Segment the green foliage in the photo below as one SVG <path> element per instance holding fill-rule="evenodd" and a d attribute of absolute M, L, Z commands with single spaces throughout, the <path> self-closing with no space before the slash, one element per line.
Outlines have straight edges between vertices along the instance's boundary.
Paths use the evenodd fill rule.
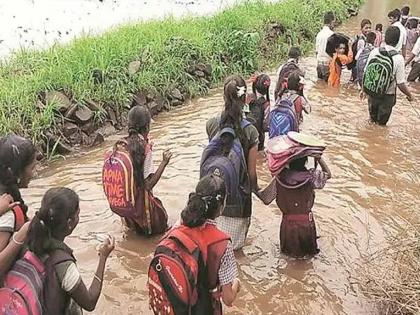
<path fill-rule="evenodd" d="M 0 63 L 0 136 L 12 131 L 26 136 L 38 142 L 43 140 L 46 129 L 53 130 L 58 122 L 56 108 L 57 104 L 46 104 L 39 106 L 42 94 L 49 90 L 62 90 L 80 105 L 90 99 L 100 105 L 106 104 L 122 108 L 131 102 L 133 93 L 140 89 L 144 89 L 165 95 L 175 87 L 183 86 L 191 96 L 207 93 L 208 88 L 185 71 L 189 65 L 199 62 L 211 64 L 213 70 L 212 77 L 213 83 L 219 83 L 226 76 L 235 73 L 247 75 L 264 67 L 278 64 L 285 56 L 290 45 L 300 45 L 305 52 L 312 48 L 312 42 L 317 30 L 321 27 L 324 13 L 329 10 L 334 11 L 340 19 L 345 19 L 348 6 L 358 7 L 362 0 L 285 0 L 274 3 L 268 3 L 258 0 L 245 2 L 211 17 L 188 18 L 181 20 L 169 18 L 162 21 L 152 21 L 115 28 L 99 36 L 86 36 L 75 40 L 67 45 L 56 45 L 44 51 L 19 50 L 8 60 Z M 284 27 L 285 33 L 273 42 L 267 41 L 267 27 L 272 21 Z M 128 74 L 127 65 L 134 60 L 139 60 L 141 64 L 139 71 L 133 75 Z M 95 83 L 92 77 L 93 71 L 100 71 L 103 75 L 103 82 Z M 102 123 L 105 114 L 102 110 L 94 115 L 96 123 Z M 268 48 L 268 53 L 262 53 L 262 46 Z"/>

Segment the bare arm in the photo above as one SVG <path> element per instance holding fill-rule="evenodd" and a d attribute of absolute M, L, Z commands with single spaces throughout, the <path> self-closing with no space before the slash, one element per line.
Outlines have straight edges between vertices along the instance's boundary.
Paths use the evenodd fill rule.
<path fill-rule="evenodd" d="M 106 262 L 109 255 L 115 247 L 115 241 L 112 237 L 108 240 L 104 241 L 99 251 L 99 261 L 95 275 L 90 286 L 89 291 L 82 280 L 76 288 L 70 295 L 77 304 L 84 309 L 88 311 L 93 311 L 95 308 L 101 292 L 102 288 L 102 283 L 105 267 Z"/>
<path fill-rule="evenodd" d="M 322 171 L 327 174 L 328 179 L 330 179 L 332 176 L 331 172 L 328 166 L 322 157 L 318 158 L 320 159 L 317 159 L 318 162 L 321 167 Z"/>
<path fill-rule="evenodd" d="M 256 167 L 256 163 L 258 151 L 257 145 L 255 145 L 249 150 L 248 157 L 248 172 L 252 191 L 257 191 L 259 190 L 257 178 Z"/>
<path fill-rule="evenodd" d="M 224 284 L 221 288 L 222 294 L 221 294 L 223 302 L 226 306 L 230 307 L 233 303 L 237 296 L 240 290 L 240 282 L 237 278 L 232 283 L 225 285 Z"/>
<path fill-rule="evenodd" d="M 162 175 L 172 156 L 171 151 L 167 150 L 163 152 L 163 158 L 156 172 L 145 179 L 145 189 L 149 191 L 153 189 L 153 188 L 157 183 L 160 179 Z"/>
<path fill-rule="evenodd" d="M 413 97 L 411 93 L 407 87 L 405 83 L 402 83 L 397 85 L 400 91 L 406 95 L 409 101 L 412 101 L 413 99 Z"/>
<path fill-rule="evenodd" d="M 408 58 L 406 62 L 405 61 L 405 66 L 409 65 L 414 58 L 416 56 L 410 51 L 408 51 Z"/>
<path fill-rule="evenodd" d="M 10 240 L 10 233 L 6 233 L 4 232 L 0 233 L 0 238 L 2 245 L 6 239 L 8 242 L 0 253 L 0 278 L 10 269 L 19 253 L 23 245 L 22 243 L 26 240 L 28 229 L 30 222 L 26 222 L 18 232 L 14 236 L 15 241 Z"/>

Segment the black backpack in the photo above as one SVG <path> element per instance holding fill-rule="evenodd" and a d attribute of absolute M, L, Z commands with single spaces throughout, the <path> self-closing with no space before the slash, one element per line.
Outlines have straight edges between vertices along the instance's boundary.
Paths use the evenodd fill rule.
<path fill-rule="evenodd" d="M 279 94 L 282 90 L 287 89 L 287 81 L 289 76 L 293 71 L 300 70 L 299 66 L 298 65 L 295 61 L 290 61 L 285 64 L 281 69 L 278 78 L 276 86 L 274 96 L 275 94 L 275 99 L 276 101 L 279 95 Z"/>
<path fill-rule="evenodd" d="M 350 70 L 356 67 L 356 62 L 357 62 L 355 58 L 358 52 L 357 49 L 358 44 L 359 40 L 363 39 L 365 41 L 365 45 L 366 47 L 366 42 L 361 35 L 357 35 L 355 38 L 354 42 L 352 44 L 351 49 L 353 54 L 353 58 L 352 62 L 348 63 L 347 65 L 347 69 Z"/>
<path fill-rule="evenodd" d="M 363 89 L 365 93 L 372 97 L 379 97 L 384 96 L 387 92 L 391 84 L 394 79 L 393 68 L 394 70 L 394 65 L 392 57 L 398 54 L 398 52 L 394 50 L 388 52 L 385 48 L 379 48 L 379 54 L 372 58 L 368 64 L 364 73 L 363 80 Z"/>

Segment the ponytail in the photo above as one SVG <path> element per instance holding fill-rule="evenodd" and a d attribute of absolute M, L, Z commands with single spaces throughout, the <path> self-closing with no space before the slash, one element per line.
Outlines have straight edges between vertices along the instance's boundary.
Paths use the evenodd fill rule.
<path fill-rule="evenodd" d="M 181 216 L 183 224 L 191 228 L 203 225 L 207 219 L 214 219 L 219 215 L 218 211 L 224 202 L 226 194 L 226 189 L 224 181 L 221 177 L 212 174 L 204 177 L 200 180 L 196 188 L 196 191 L 190 194 L 186 208 L 182 211 Z"/>
<path fill-rule="evenodd" d="M 40 210 L 36 212 L 30 224 L 28 234 L 28 248 L 38 256 L 41 256 L 48 253 L 52 250 L 51 246 L 51 239 L 61 237 L 67 226 L 68 219 L 73 218 L 79 209 L 79 197 L 74 191 L 68 188 L 60 187 L 49 189 L 42 198 Z"/>
<path fill-rule="evenodd" d="M 135 106 L 128 112 L 128 131 L 129 135 L 127 139 L 127 148 L 129 152 L 133 164 L 135 181 L 137 186 L 143 186 L 144 182 L 144 172 L 145 146 L 146 144 L 142 135 L 148 134 L 151 118 L 151 114 L 147 107 L 143 106 Z"/>

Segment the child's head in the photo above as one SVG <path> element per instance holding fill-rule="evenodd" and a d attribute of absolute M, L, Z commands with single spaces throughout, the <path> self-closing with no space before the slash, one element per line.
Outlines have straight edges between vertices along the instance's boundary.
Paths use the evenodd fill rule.
<path fill-rule="evenodd" d="M 225 80 L 224 87 L 224 98 L 225 106 L 224 110 L 222 114 L 221 123 L 222 126 L 230 126 L 235 128 L 240 129 L 240 123 L 242 119 L 243 113 L 243 108 L 245 103 L 247 88 L 245 80 L 239 76 L 230 76 Z"/>
<path fill-rule="evenodd" d="M 375 29 L 377 31 L 378 31 L 382 32 L 383 30 L 383 26 L 380 22 L 379 24 L 376 24 Z"/>
<path fill-rule="evenodd" d="M 308 160 L 308 159 L 306 156 L 304 157 L 292 160 L 289 164 L 289 169 L 297 171 L 303 171 L 307 170 L 306 168 L 306 164 Z"/>
<path fill-rule="evenodd" d="M 370 44 L 374 45 L 376 38 L 376 33 L 374 32 L 369 32 L 366 36 L 366 42 Z"/>
<path fill-rule="evenodd" d="M 37 152 L 35 147 L 31 141 L 16 135 L 12 134 L 5 137 L 0 140 L 0 183 L 4 186 L 10 188 L 14 187 L 16 188 L 26 188 L 34 175 L 37 157 Z M 8 192 L 14 197 L 12 191 Z"/>
<path fill-rule="evenodd" d="M 336 49 L 335 49 L 337 54 L 345 54 L 346 46 L 344 43 L 339 43 L 336 45 Z"/>
<path fill-rule="evenodd" d="M 407 29 L 416 30 L 418 28 L 419 22 L 417 19 L 413 19 L 413 18 L 408 20 L 406 25 L 407 27 Z"/>
<path fill-rule="evenodd" d="M 50 246 L 51 246 L 50 240 L 53 238 L 62 241 L 67 236 L 71 234 L 79 222 L 79 197 L 73 190 L 63 187 L 49 189 L 42 198 L 40 210 L 36 212 L 30 224 L 28 234 L 28 243 L 29 249 L 39 256 L 47 253 L 51 250 Z"/>
<path fill-rule="evenodd" d="M 368 19 L 363 19 L 361 23 L 361 30 L 362 34 L 366 36 L 371 30 L 372 28 L 372 22 Z"/>
<path fill-rule="evenodd" d="M 146 135 L 148 134 L 150 129 L 151 115 L 149 110 L 146 106 L 142 106 L 138 105 L 131 108 L 128 114 L 128 124 L 129 134 L 135 133 L 138 134 Z"/>
<path fill-rule="evenodd" d="M 385 33 L 385 42 L 386 44 L 391 46 L 396 47 L 399 41 L 400 33 L 400 29 L 396 26 L 391 26 L 389 27 L 388 27 Z"/>
<path fill-rule="evenodd" d="M 189 199 L 186 208 L 182 211 L 181 216 L 183 225 L 190 227 L 195 227 L 203 225 L 207 219 L 214 219 L 220 215 L 224 208 L 226 196 L 226 187 L 223 179 L 217 175 L 212 174 L 204 177 L 200 180 L 194 192 L 189 195 Z"/>
<path fill-rule="evenodd" d="M 295 59 L 297 62 L 301 56 L 301 51 L 299 47 L 291 47 L 289 50 L 288 55 L 289 59 Z"/>
<path fill-rule="evenodd" d="M 264 74 L 261 74 L 254 78 L 253 77 L 252 88 L 254 94 L 257 92 L 263 95 L 269 100 L 269 90 L 271 82 L 270 78 L 268 75 Z"/>
<path fill-rule="evenodd" d="M 406 16 L 408 16 L 410 12 L 410 7 L 408 6 L 404 6 L 401 10 L 401 15 Z"/>
<path fill-rule="evenodd" d="M 287 88 L 288 90 L 292 90 L 298 92 L 303 90 L 304 86 L 304 77 L 301 71 L 297 70 L 296 70 L 289 74 L 287 82 Z"/>
<path fill-rule="evenodd" d="M 395 22 L 400 21 L 401 15 L 401 13 L 399 9 L 395 9 L 391 11 L 388 14 L 389 21 L 390 25 L 394 24 Z"/>
<path fill-rule="evenodd" d="M 335 16 L 334 12 L 330 11 L 326 13 L 325 12 L 324 19 L 324 24 L 332 29 L 334 29 L 335 25 Z"/>

